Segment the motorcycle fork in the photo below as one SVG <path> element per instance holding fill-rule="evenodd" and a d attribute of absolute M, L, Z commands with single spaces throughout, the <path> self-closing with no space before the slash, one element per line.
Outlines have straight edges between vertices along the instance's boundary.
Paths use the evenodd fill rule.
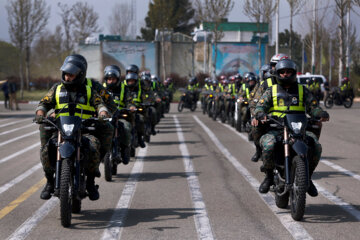
<path fill-rule="evenodd" d="M 75 173 L 74 184 L 74 188 L 77 192 L 79 190 L 80 184 L 80 177 L 81 173 L 80 162 L 81 153 L 80 149 L 81 143 L 81 135 L 80 131 L 78 131 L 77 142 L 77 149 L 75 163 Z"/>
<path fill-rule="evenodd" d="M 119 126 L 117 122 L 115 126 L 115 131 L 113 140 L 112 153 L 113 154 L 112 158 L 116 157 L 118 154 L 118 135 L 119 135 L 118 133 L 119 129 L 118 131 Z"/>
<path fill-rule="evenodd" d="M 285 181 L 286 185 L 287 185 L 291 184 L 290 173 L 291 171 L 290 166 L 291 168 L 290 159 L 290 150 L 288 134 L 288 130 L 285 126 L 284 131 L 284 144 L 285 162 Z"/>
<path fill-rule="evenodd" d="M 60 188 L 60 181 L 61 163 L 60 146 L 63 139 L 62 140 L 62 136 L 60 132 L 61 131 L 58 131 L 58 135 L 57 150 L 56 168 L 55 179 L 55 192 L 59 190 Z"/>

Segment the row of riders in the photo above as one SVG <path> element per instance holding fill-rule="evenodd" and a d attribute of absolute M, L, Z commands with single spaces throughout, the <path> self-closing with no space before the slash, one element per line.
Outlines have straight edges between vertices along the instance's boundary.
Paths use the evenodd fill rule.
<path fill-rule="evenodd" d="M 207 78 L 200 97 L 203 113 L 216 120 L 218 116 L 223 123 L 227 122 L 237 128 L 238 131 L 249 131 L 249 140 L 253 140 L 257 150 L 250 160 L 256 163 L 260 158 L 263 162 L 260 170 L 265 173 L 265 177 L 259 187 L 259 192 L 265 194 L 273 186 L 276 193 L 276 204 L 283 209 L 288 204 L 289 194 L 294 200 L 299 194 L 299 189 L 295 182 L 298 178 L 292 177 L 290 173 L 285 174 L 285 170 L 289 167 L 289 172 L 293 171 L 295 162 L 280 163 L 280 169 L 276 158 L 282 150 L 276 146 L 280 145 L 285 146 L 284 154 L 287 162 L 292 154 L 298 154 L 306 164 L 305 172 L 308 180 L 304 189 L 300 210 L 294 210 L 293 219 L 301 220 L 304 212 L 306 191 L 312 197 L 318 196 L 318 192 L 311 178 L 320 159 L 322 148 L 318 140 L 321 132 L 322 122 L 329 120 L 329 114 L 320 108 L 318 100 L 307 87 L 297 83 L 296 75 L 298 66 L 284 54 L 276 54 L 271 58 L 270 63 L 260 67 L 260 78 L 250 71 L 242 75 L 237 74 L 228 78 L 220 75 L 220 80 Z M 301 138 L 296 128 L 304 128 L 304 125 L 308 126 L 303 131 L 303 137 L 306 148 L 300 148 L 296 142 L 300 142 Z M 290 116 L 295 114 L 297 119 L 300 115 L 305 116 L 305 122 L 302 126 L 300 121 L 290 123 Z M 299 209 L 293 200 L 291 204 L 292 209 Z M 291 126 L 295 128 L 295 133 L 289 133 Z M 287 121 L 290 126 L 286 125 Z"/>
<path fill-rule="evenodd" d="M 60 138 L 66 141 L 66 136 L 60 137 L 55 128 L 49 128 L 49 125 L 55 125 L 62 116 L 78 116 L 84 122 L 91 122 L 86 128 L 89 132 L 84 133 L 78 145 L 80 154 L 75 162 L 87 158 L 79 165 L 84 169 L 83 173 L 79 172 L 84 180 L 84 193 L 81 197 L 88 196 L 90 200 L 98 200 L 100 196 L 97 185 L 95 185 L 95 177 L 100 177 L 99 164 L 107 158 L 111 158 L 112 174 L 116 174 L 117 164 L 122 163 L 126 165 L 135 154 L 135 148 L 140 147 L 144 149 L 151 136 L 157 133 L 155 127 L 169 110 L 173 92 L 173 83 L 169 77 L 162 84 L 158 77 L 147 72 L 139 72 L 139 68 L 133 64 L 126 68 L 125 79 L 121 78 L 121 69 L 116 65 L 105 66 L 103 85 L 94 79 L 86 78 L 87 62 L 83 56 L 78 54 L 67 56 L 61 68 L 61 82 L 54 84 L 46 95 L 42 98 L 35 111 L 35 121 L 39 124 L 41 144 L 40 155 L 41 161 L 47 182 L 40 195 L 41 199 L 49 200 L 53 194 L 57 196 L 56 191 L 59 186 L 57 179 L 61 175 L 57 171 L 58 155 L 66 155 L 66 151 L 61 152 L 61 148 L 66 144 L 60 142 Z M 79 168 L 75 165 L 74 169 Z"/>

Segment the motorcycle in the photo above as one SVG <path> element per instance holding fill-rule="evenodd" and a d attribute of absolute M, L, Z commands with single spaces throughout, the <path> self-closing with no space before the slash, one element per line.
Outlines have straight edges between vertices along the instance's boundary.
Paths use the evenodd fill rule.
<path fill-rule="evenodd" d="M 137 113 L 142 114 L 144 117 L 144 124 L 145 128 L 144 141 L 148 143 L 149 141 L 150 143 L 151 133 L 151 122 L 150 118 L 152 113 L 151 111 L 152 111 L 151 107 L 155 107 L 153 103 L 142 103 L 137 109 Z"/>
<path fill-rule="evenodd" d="M 236 94 L 235 96 L 231 96 L 227 97 L 226 101 L 228 101 L 228 106 L 227 110 L 225 114 L 226 114 L 226 118 L 229 124 L 234 127 L 235 125 L 235 121 L 234 117 L 235 111 L 235 103 L 237 98 Z"/>
<path fill-rule="evenodd" d="M 334 104 L 337 105 L 344 105 L 345 108 L 349 108 L 352 106 L 353 102 L 354 96 L 353 92 L 349 94 L 348 94 L 343 98 L 340 94 L 339 89 L 335 88 L 334 88 L 330 91 L 329 92 L 324 101 L 324 104 L 326 108 L 332 108 Z"/>
<path fill-rule="evenodd" d="M 195 97 L 195 93 L 193 91 L 185 90 L 184 92 L 184 89 L 178 105 L 178 111 L 181 112 L 182 112 L 183 108 L 189 108 L 192 112 L 196 110 L 197 104 Z"/>
<path fill-rule="evenodd" d="M 82 119 L 81 117 L 75 116 L 60 116 L 54 120 L 47 118 L 38 124 L 45 124 L 45 130 L 52 131 L 57 131 L 57 138 L 50 140 L 49 147 L 55 151 L 50 151 L 52 159 L 56 158 L 54 195 L 60 199 L 60 213 L 61 223 L 63 227 L 69 227 L 71 224 L 72 213 L 79 213 L 81 210 L 81 203 L 82 199 L 86 198 L 88 194 L 86 190 L 86 176 L 84 166 L 89 158 L 90 147 L 89 140 L 83 135 L 95 130 L 95 125 L 98 120 L 97 118 Z"/>
<path fill-rule="evenodd" d="M 129 115 L 129 109 L 121 109 L 120 112 L 119 117 L 116 119 L 108 119 L 113 122 L 114 130 L 114 135 L 112 141 L 112 146 L 111 151 L 110 151 L 105 155 L 103 160 L 104 164 L 104 176 L 106 181 L 112 181 L 112 175 L 116 175 L 117 173 L 117 165 L 122 162 L 121 155 L 119 154 L 121 151 L 121 147 L 119 143 L 119 137 L 123 136 L 122 135 L 121 132 L 123 128 L 125 127 L 120 125 L 124 124 L 118 119 L 123 119 L 129 121 L 130 116 Z"/>
<path fill-rule="evenodd" d="M 243 99 L 242 100 L 238 99 L 235 104 L 235 127 L 237 131 L 242 132 L 247 132 L 248 134 L 248 140 L 251 141 L 252 141 L 251 127 L 251 123 L 250 112 L 249 103 L 247 100 Z M 242 107 L 246 107 L 246 121 L 244 122 L 242 122 L 242 114 L 240 110 Z"/>
<path fill-rule="evenodd" d="M 276 119 L 269 116 L 270 129 L 283 130 L 283 136 L 280 135 L 277 139 L 273 156 L 275 164 L 274 175 L 274 185 L 273 189 L 275 194 L 275 202 L 278 208 L 287 208 L 290 201 L 291 216 L 294 220 L 298 221 L 302 219 L 305 212 L 306 198 L 306 194 L 310 184 L 309 167 L 308 159 L 312 157 L 306 134 L 306 130 L 315 120 L 309 120 L 305 114 L 299 114 L 289 113 L 282 119 Z"/>
<path fill-rule="evenodd" d="M 170 92 L 165 90 L 163 96 L 162 95 L 162 100 L 164 108 L 164 113 L 169 113 L 170 109 Z"/>

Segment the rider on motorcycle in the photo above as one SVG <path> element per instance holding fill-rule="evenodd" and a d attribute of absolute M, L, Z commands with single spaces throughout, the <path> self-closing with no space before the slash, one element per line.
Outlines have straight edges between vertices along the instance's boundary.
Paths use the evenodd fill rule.
<path fill-rule="evenodd" d="M 274 117 L 281 119 L 286 115 L 286 110 L 296 113 L 306 113 L 315 118 L 320 118 L 320 121 L 329 121 L 329 114 L 321 109 L 318 102 L 307 88 L 297 83 L 296 76 L 297 68 L 295 63 L 287 58 L 278 62 L 275 68 L 276 84 L 268 88 L 260 99 L 256 106 L 255 113 L 256 118 L 254 121 L 255 126 L 259 125 L 259 120 L 266 121 L 267 117 L 266 114 L 270 114 Z M 267 193 L 273 183 L 273 177 L 274 161 L 272 157 L 276 142 L 277 136 L 283 134 L 283 130 L 270 130 L 260 138 L 260 145 L 262 149 L 263 166 L 262 167 L 266 174 L 265 178 L 259 188 L 259 193 Z M 308 152 L 313 154 L 309 158 L 309 177 L 311 177 L 321 157 L 322 148 L 316 136 L 311 132 L 307 131 L 306 134 L 310 145 L 313 150 Z M 308 194 L 313 197 L 318 195 L 317 189 L 310 179 L 310 185 L 308 189 Z"/>
<path fill-rule="evenodd" d="M 241 121 L 243 126 L 244 128 L 247 121 L 247 115 L 248 105 L 246 104 L 242 104 L 243 102 L 247 102 L 249 103 L 253 97 L 252 92 L 252 91 L 257 83 L 257 79 L 254 73 L 250 72 L 245 74 L 244 73 L 244 78 L 246 81 L 245 85 L 244 83 L 243 85 L 239 92 L 238 98 L 241 104 L 239 104 L 240 109 L 239 110 L 241 113 Z"/>

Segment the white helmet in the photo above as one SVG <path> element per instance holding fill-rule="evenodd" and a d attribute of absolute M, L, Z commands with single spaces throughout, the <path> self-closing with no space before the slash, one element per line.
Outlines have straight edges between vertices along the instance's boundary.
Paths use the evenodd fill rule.
<path fill-rule="evenodd" d="M 272 67 L 276 65 L 279 61 L 285 59 L 289 59 L 289 58 L 286 54 L 280 53 L 278 54 L 273 55 L 270 61 L 270 66 Z"/>

